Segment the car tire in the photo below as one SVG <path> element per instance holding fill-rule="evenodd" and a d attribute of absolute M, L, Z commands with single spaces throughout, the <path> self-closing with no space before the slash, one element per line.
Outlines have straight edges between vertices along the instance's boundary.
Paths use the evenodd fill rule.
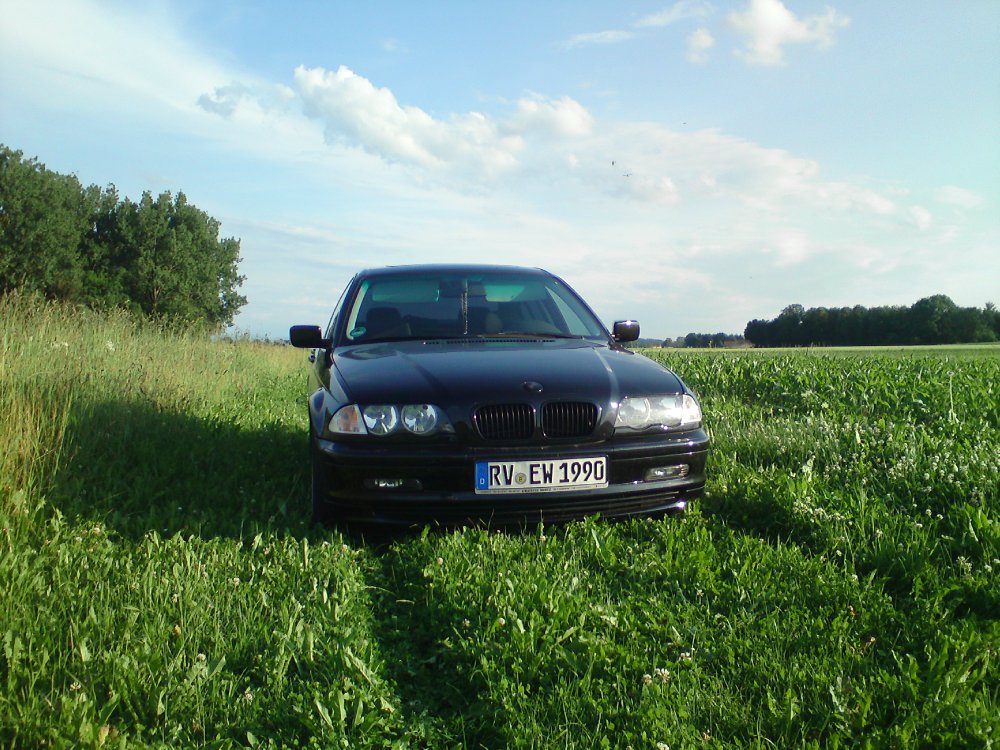
<path fill-rule="evenodd" d="M 329 479 L 323 467 L 319 449 L 316 444 L 315 438 L 310 437 L 310 444 L 311 485 L 312 523 L 323 526 L 329 526 L 337 521 L 337 515 L 329 500 Z"/>

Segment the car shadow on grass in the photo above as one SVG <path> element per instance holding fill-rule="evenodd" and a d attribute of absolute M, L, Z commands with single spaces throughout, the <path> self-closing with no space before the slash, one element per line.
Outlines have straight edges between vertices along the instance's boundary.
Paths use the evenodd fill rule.
<path fill-rule="evenodd" d="M 100 523 L 126 538 L 138 539 L 151 531 L 166 536 L 181 533 L 212 537 L 246 538 L 261 532 L 305 536 L 312 533 L 308 525 L 308 453 L 304 431 L 275 423 L 248 429 L 223 418 L 202 418 L 128 401 L 107 401 L 72 407 L 61 464 L 50 481 L 49 500 L 65 517 L 87 523 Z"/>
<path fill-rule="evenodd" d="M 380 536 L 381 543 L 372 548 L 377 571 L 373 576 L 382 582 L 380 588 L 372 592 L 373 626 L 383 657 L 391 672 L 406 723 L 432 745 L 479 747 L 508 747 L 516 739 L 507 732 L 508 723 L 503 707 L 492 700 L 481 665 L 454 644 L 456 629 L 470 612 L 458 610 L 448 598 L 435 591 L 435 582 L 424 574 L 427 546 L 410 544 L 397 532 L 395 538 L 403 543 L 389 544 Z M 452 533 L 442 528 L 429 531 L 431 535 Z M 410 532 L 409 539 L 419 536 L 419 532 Z"/>

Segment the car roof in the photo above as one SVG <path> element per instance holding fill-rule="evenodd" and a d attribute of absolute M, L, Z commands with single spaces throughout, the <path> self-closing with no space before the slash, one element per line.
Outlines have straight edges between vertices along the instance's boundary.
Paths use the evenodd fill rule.
<path fill-rule="evenodd" d="M 384 275 L 454 273 L 470 274 L 483 273 L 518 273 L 531 275 L 548 276 L 553 275 L 543 269 L 537 268 L 503 265 L 479 264 L 412 264 L 371 268 L 360 271 L 357 277 L 364 278 L 370 278 Z"/>

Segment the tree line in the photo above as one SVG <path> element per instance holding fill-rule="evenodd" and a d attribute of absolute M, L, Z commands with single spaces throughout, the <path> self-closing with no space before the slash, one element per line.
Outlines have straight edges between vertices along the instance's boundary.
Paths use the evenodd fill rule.
<path fill-rule="evenodd" d="M 690 332 L 684 336 L 680 336 L 675 339 L 667 338 L 658 345 L 664 348 L 740 348 L 746 345 L 743 336 L 720 332 L 714 333 L 702 333 Z"/>
<path fill-rule="evenodd" d="M 957 306 L 947 295 L 936 295 L 919 300 L 911 306 L 898 306 L 826 308 L 822 307 L 805 309 L 801 304 L 788 305 L 776 318 L 769 320 L 751 320 L 745 328 L 744 337 L 756 347 L 833 346 L 896 346 L 990 342 L 1000 340 L 1000 312 L 993 303 L 987 303 L 983 309 Z"/>
<path fill-rule="evenodd" d="M 97 308 L 125 308 L 156 318 L 207 325 L 218 330 L 230 325 L 246 298 L 237 292 L 245 278 L 238 272 L 240 240 L 219 237 L 220 223 L 190 203 L 184 193 L 163 192 L 155 198 L 147 190 L 138 201 L 119 196 L 115 187 L 83 186 L 75 176 L 52 172 L 39 162 L 0 144 L 0 295 L 18 289 Z"/>

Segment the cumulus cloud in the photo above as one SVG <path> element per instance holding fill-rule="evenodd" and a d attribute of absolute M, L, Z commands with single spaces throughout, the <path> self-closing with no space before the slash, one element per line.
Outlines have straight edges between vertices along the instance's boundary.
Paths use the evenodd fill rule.
<path fill-rule="evenodd" d="M 735 53 L 749 64 L 768 66 L 781 65 L 784 61 L 784 46 L 791 44 L 814 44 L 822 49 L 830 47 L 834 42 L 835 33 L 849 25 L 849 18 L 831 8 L 827 8 L 825 13 L 800 20 L 779 0 L 751 0 L 743 12 L 731 12 L 727 18 L 730 27 L 745 38 L 745 47 Z"/>
<path fill-rule="evenodd" d="M 388 161 L 428 168 L 445 168 L 456 165 L 475 165 L 480 172 L 491 175 L 516 167 L 521 142 L 517 135 L 502 135 L 492 120 L 476 111 L 454 117 L 447 121 L 437 120 L 419 107 L 401 105 L 389 89 L 376 87 L 367 79 L 342 66 L 336 71 L 299 66 L 295 71 L 294 80 L 306 114 L 322 122 L 328 142 L 357 146 Z"/>
<path fill-rule="evenodd" d="M 594 127 L 594 119 L 585 107 L 569 97 L 563 97 L 557 100 L 552 100 L 538 94 L 533 94 L 518 101 L 517 111 L 507 128 L 516 132 L 533 131 L 546 132 L 554 136 L 570 137 L 588 135 Z"/>
<path fill-rule="evenodd" d="M 668 209 L 681 205 L 707 207 L 719 212 L 742 210 L 777 215 L 790 211 L 842 212 L 862 216 L 887 216 L 900 211 L 892 199 L 860 183 L 823 180 L 818 162 L 714 130 L 678 132 L 657 123 L 599 122 L 584 105 L 568 96 L 553 98 L 531 92 L 495 113 L 467 112 L 437 117 L 418 107 L 399 102 L 393 92 L 342 66 L 336 70 L 298 67 L 292 87 L 228 84 L 200 97 L 201 107 L 225 117 L 257 106 L 264 112 L 273 106 L 281 116 L 293 117 L 296 106 L 323 131 L 326 143 L 343 153 L 366 154 L 384 165 L 402 165 L 413 172 L 413 184 L 429 182 L 476 195 L 515 185 L 520 189 L 558 185 L 561 195 L 576 193 L 582 200 L 609 198 Z M 787 261 L 796 257 L 786 242 L 779 256 Z"/>
<path fill-rule="evenodd" d="M 687 57 L 688 61 L 696 64 L 703 64 L 707 62 L 709 52 L 715 44 L 714 38 L 708 30 L 701 27 L 687 37 Z"/>

